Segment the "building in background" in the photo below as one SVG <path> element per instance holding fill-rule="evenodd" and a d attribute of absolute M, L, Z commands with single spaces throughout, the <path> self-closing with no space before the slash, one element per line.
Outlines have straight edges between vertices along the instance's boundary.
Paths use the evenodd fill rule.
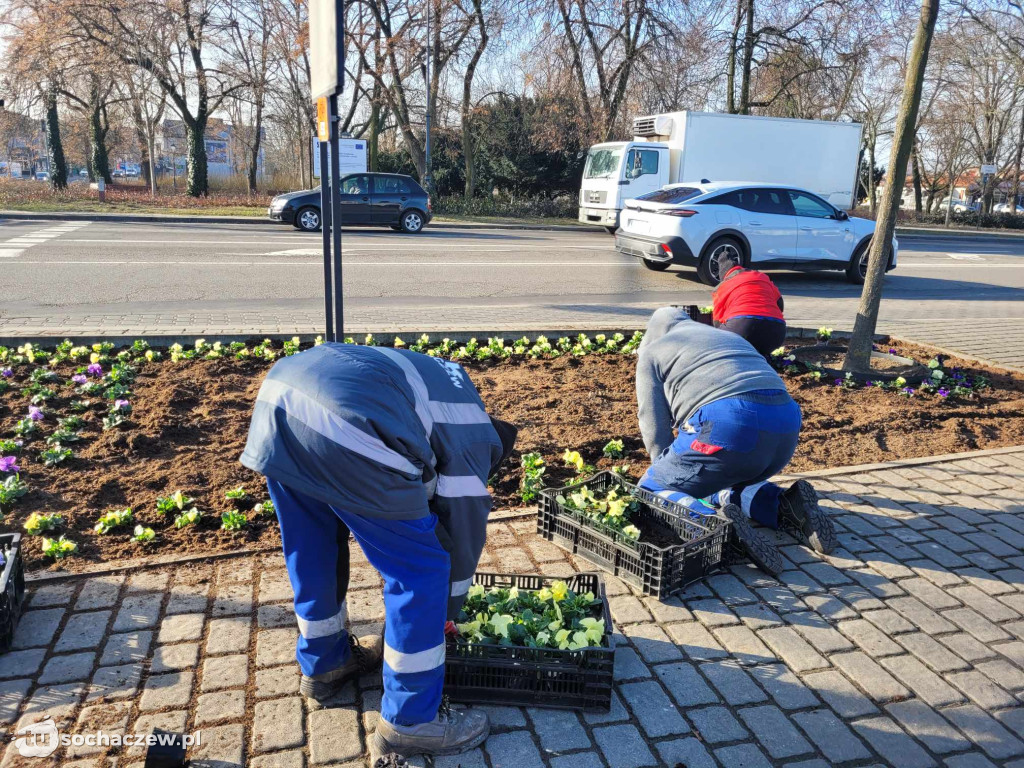
<path fill-rule="evenodd" d="M 210 118 L 205 134 L 205 144 L 209 177 L 224 178 L 237 175 L 244 175 L 246 170 L 246 150 L 243 139 L 244 130 L 238 130 L 232 125 L 219 118 Z M 159 168 L 165 173 L 185 174 L 186 168 L 186 132 L 184 122 L 177 120 L 166 120 L 161 124 L 156 137 L 156 145 Z M 257 177 L 262 177 L 264 170 L 264 152 L 261 146 L 257 167 Z"/>

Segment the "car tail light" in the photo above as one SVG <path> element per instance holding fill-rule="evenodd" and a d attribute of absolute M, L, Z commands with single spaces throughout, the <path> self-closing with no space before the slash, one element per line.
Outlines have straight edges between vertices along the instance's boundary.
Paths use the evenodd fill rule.
<path fill-rule="evenodd" d="M 667 215 L 683 218 L 689 218 L 698 214 L 698 211 L 690 209 L 675 209 L 662 212 Z"/>
<path fill-rule="evenodd" d="M 432 202 L 430 197 L 428 195 L 427 200 L 427 208 L 428 212 L 432 213 Z"/>
<path fill-rule="evenodd" d="M 669 257 L 673 257 L 673 253 L 671 248 L 668 244 L 662 243 L 660 246 L 660 248 L 665 255 Z"/>

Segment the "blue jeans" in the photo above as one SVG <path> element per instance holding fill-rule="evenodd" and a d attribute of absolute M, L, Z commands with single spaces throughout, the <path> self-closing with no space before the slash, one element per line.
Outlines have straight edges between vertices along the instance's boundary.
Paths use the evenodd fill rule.
<path fill-rule="evenodd" d="M 788 464 L 796 448 L 801 424 L 800 408 L 784 390 L 760 390 L 706 404 L 695 412 L 671 446 L 656 459 L 638 485 L 667 499 L 683 504 L 696 514 L 714 514 L 713 503 L 738 503 L 749 517 L 761 525 L 778 528 L 778 502 L 781 489 L 766 480 Z"/>
<path fill-rule="evenodd" d="M 442 697 L 445 654 L 444 630 L 449 592 L 449 557 L 436 536 L 437 517 L 429 511 L 423 519 L 393 520 L 365 517 L 331 506 L 268 478 L 267 485 L 279 518 L 287 570 L 295 594 L 294 608 L 299 631 L 296 656 L 304 675 L 318 675 L 344 666 L 350 655 L 345 597 L 348 583 L 348 532 L 355 538 L 372 566 L 383 576 L 385 616 L 382 717 L 392 723 L 409 727 L 435 719 Z"/>

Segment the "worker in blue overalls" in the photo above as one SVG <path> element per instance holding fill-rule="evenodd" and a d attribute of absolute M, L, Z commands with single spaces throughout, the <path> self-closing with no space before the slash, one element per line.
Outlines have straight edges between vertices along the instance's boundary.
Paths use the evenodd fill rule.
<path fill-rule="evenodd" d="M 377 755 L 454 754 L 479 746 L 488 736 L 488 719 L 481 710 L 457 711 L 442 707 L 446 622 L 454 619 L 463 604 L 483 548 L 491 502 L 486 482 L 514 445 L 515 427 L 489 417 L 477 392 L 461 365 L 405 350 L 327 343 L 276 362 L 258 393 L 242 464 L 264 475 L 278 515 L 299 632 L 297 658 L 302 671 L 300 692 L 323 703 L 350 680 L 382 663 L 384 692 L 372 750 Z M 384 579 L 385 636 L 358 641 L 345 630 L 349 533 Z"/>
<path fill-rule="evenodd" d="M 829 554 L 836 545 L 836 534 L 831 520 L 818 505 L 816 492 L 806 480 L 799 480 L 785 491 L 767 480 L 787 466 L 795 450 L 801 425 L 801 410 L 788 393 L 783 382 L 761 354 L 740 335 L 691 321 L 684 310 L 667 306 L 654 312 L 638 351 L 636 386 L 641 434 L 653 462 L 639 485 L 666 499 L 683 504 L 695 515 L 720 514 L 732 521 L 736 537 L 755 563 L 774 576 L 782 569 L 782 559 L 773 543 L 749 521 L 774 529 L 783 524 L 800 534 L 816 551 Z"/>

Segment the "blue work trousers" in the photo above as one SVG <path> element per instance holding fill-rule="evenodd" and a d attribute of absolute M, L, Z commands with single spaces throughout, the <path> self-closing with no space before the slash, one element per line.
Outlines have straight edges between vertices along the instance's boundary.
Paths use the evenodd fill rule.
<path fill-rule="evenodd" d="M 445 655 L 444 631 L 448 599 L 450 561 L 435 532 L 437 517 L 432 513 L 414 520 L 389 520 L 359 516 L 317 500 L 268 478 L 268 489 L 279 518 L 288 574 L 295 594 L 294 609 L 300 633 L 295 654 L 304 675 L 318 675 L 341 667 L 349 659 L 346 600 L 349 572 L 348 535 L 350 531 L 371 564 L 383 576 L 385 616 L 382 717 L 392 723 L 408 726 L 429 722 L 436 717 L 442 695 Z"/>
<path fill-rule="evenodd" d="M 654 461 L 640 482 L 640 486 L 669 500 L 682 504 L 696 514 L 708 515 L 715 514 L 714 506 L 731 502 L 739 504 L 747 516 L 760 524 L 773 528 L 778 528 L 778 503 L 781 489 L 766 480 L 787 466 L 795 450 L 801 425 L 800 408 L 784 390 L 760 390 L 706 404 L 694 413 L 671 446 Z"/>

